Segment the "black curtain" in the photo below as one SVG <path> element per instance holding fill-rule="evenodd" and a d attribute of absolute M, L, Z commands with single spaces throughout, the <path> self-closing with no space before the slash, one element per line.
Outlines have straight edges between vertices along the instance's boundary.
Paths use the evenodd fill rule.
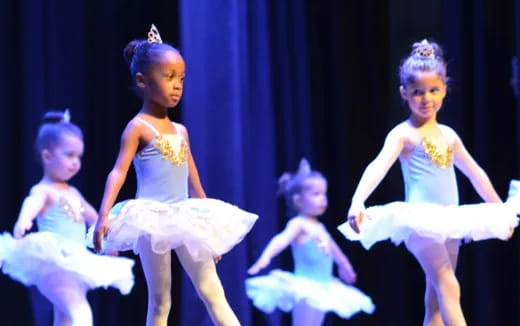
<path fill-rule="evenodd" d="M 397 71 L 400 60 L 409 53 L 411 43 L 428 37 L 442 44 L 449 64 L 450 90 L 438 119 L 454 128 L 505 199 L 509 180 L 519 175 L 518 105 L 510 85 L 512 56 L 520 54 L 520 0 L 434 1 L 227 1 L 87 1 L 15 0 L 0 2 L 0 44 L 2 117 L 3 159 L 0 164 L 3 177 L 0 199 L 4 214 L 0 221 L 0 231 L 11 231 L 23 198 L 42 175 L 31 147 L 41 115 L 48 109 L 70 107 L 74 119 L 85 131 L 86 150 L 82 172 L 72 181 L 96 207 L 99 203 L 106 176 L 114 161 L 124 125 L 138 110 L 140 103 L 130 90 L 131 81 L 121 54 L 125 44 L 131 39 L 144 36 L 151 22 L 157 24 L 164 39 L 180 48 L 187 62 L 186 90 L 180 107 L 172 111 L 172 118 L 186 124 L 203 183 L 208 195 L 234 203 L 261 216 L 251 234 L 219 263 L 218 270 L 230 302 L 244 325 L 290 325 L 290 316 L 279 312 L 267 316 L 253 308 L 244 293 L 246 269 L 258 256 L 269 239 L 285 225 L 287 219 L 276 195 L 276 178 L 284 171 L 295 168 L 303 155 L 329 178 L 329 209 L 322 219 L 358 271 L 358 286 L 372 297 L 377 307 L 374 315 L 357 315 L 348 322 L 330 314 L 325 325 L 420 325 L 423 313 L 424 277 L 417 263 L 405 248 L 382 242 L 368 252 L 341 237 L 334 227 L 342 222 L 355 187 L 366 164 L 376 156 L 389 129 L 409 115 L 399 97 Z M 458 271 L 462 289 L 462 306 L 470 325 L 520 325 L 519 304 L 519 242 L 517 234 L 508 242 L 492 240 L 462 246 Z M 97 325 L 143 325 L 146 309 L 146 290 L 140 264 L 136 264 L 136 289 L 126 298 L 113 291 L 94 291 L 91 296 Z M 183 272 L 175 261 L 171 325 L 210 325 L 208 317 Z M 32 325 L 27 289 L 0 274 L 0 324 L 5 325 Z M 366 204 L 374 204 L 403 199 L 403 186 L 397 164 Z M 461 204 L 480 201 L 468 181 L 459 176 Z M 134 196 L 135 178 L 130 174 L 120 199 Z M 291 269 L 291 256 L 286 251 L 271 266 Z"/>

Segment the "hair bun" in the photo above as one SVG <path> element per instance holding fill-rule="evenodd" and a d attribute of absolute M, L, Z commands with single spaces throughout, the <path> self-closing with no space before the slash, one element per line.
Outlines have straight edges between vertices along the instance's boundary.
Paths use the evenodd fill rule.
<path fill-rule="evenodd" d="M 147 41 L 141 40 L 132 40 L 126 45 L 123 51 L 123 55 L 127 63 L 130 64 L 138 46 Z"/>
<path fill-rule="evenodd" d="M 279 188 L 277 193 L 278 195 L 282 195 L 286 192 L 287 188 L 288 185 L 293 176 L 291 173 L 285 172 L 280 176 L 278 180 L 278 184 Z"/>
<path fill-rule="evenodd" d="M 420 42 L 415 42 L 412 46 L 411 56 L 413 56 L 425 59 L 430 59 L 443 58 L 443 53 L 442 49 L 438 44 L 434 42 L 429 42 L 426 38 Z"/>

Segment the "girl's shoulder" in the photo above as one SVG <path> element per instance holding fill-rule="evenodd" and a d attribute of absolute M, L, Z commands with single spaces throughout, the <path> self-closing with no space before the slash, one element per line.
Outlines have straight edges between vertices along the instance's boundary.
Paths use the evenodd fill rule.
<path fill-rule="evenodd" d="M 308 229 L 325 229 L 325 225 L 321 222 L 320 221 L 312 220 L 312 221 L 305 217 L 299 216 L 295 216 L 291 218 L 290 219 L 287 224 L 291 224 L 297 227 Z"/>
<path fill-rule="evenodd" d="M 404 120 L 395 126 L 390 132 L 393 132 L 405 135 L 408 135 L 412 133 L 416 132 L 416 128 L 410 124 L 409 120 Z"/>
<path fill-rule="evenodd" d="M 451 144 L 455 142 L 459 137 L 455 130 L 452 128 L 444 124 L 439 124 L 439 128 L 447 142 Z"/>
<path fill-rule="evenodd" d="M 154 131 L 150 129 L 150 127 L 145 124 L 141 118 L 137 115 L 127 123 L 125 128 L 122 134 L 122 138 L 129 140 L 132 139 L 139 140 L 143 138 L 152 138 L 155 136 Z"/>
<path fill-rule="evenodd" d="M 78 197 L 82 198 L 83 196 L 79 190 L 75 187 L 71 185 L 69 187 L 70 193 Z"/>
<path fill-rule="evenodd" d="M 297 224 L 302 222 L 303 218 L 301 216 L 297 215 L 296 216 L 290 217 L 288 220 L 287 224 Z"/>
<path fill-rule="evenodd" d="M 30 190 L 29 193 L 30 196 L 40 196 L 45 197 L 49 196 L 50 193 L 51 195 L 52 189 L 47 185 L 42 183 L 38 183 L 38 184 L 33 185 Z"/>
<path fill-rule="evenodd" d="M 439 123 L 438 125 L 441 131 L 447 135 L 445 136 L 456 136 L 457 134 L 455 130 L 449 126 L 444 124 Z"/>
<path fill-rule="evenodd" d="M 180 134 L 186 138 L 188 137 L 188 132 L 186 126 L 181 123 L 176 122 L 172 121 L 172 123 L 175 128 Z"/>
<path fill-rule="evenodd" d="M 387 139 L 393 139 L 402 143 L 406 145 L 408 143 L 416 143 L 418 136 L 417 130 L 412 126 L 410 124 L 407 119 L 397 125 L 391 129 L 387 136 Z"/>

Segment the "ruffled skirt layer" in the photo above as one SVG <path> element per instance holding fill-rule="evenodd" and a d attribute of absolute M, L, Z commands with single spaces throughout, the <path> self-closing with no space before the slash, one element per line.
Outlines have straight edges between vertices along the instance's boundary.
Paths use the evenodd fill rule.
<path fill-rule="evenodd" d="M 240 209 L 232 205 L 216 199 L 197 199 L 193 198 L 178 202 L 174 204 L 166 204 L 155 200 L 141 199 L 130 200 L 116 204 L 111 211 L 109 217 L 110 222 L 107 237 L 103 244 L 103 249 L 107 251 L 119 251 L 132 250 L 139 254 L 138 245 L 141 238 L 149 239 L 153 251 L 160 254 L 182 246 L 186 248 L 194 260 L 199 260 L 217 257 L 227 252 L 244 238 L 257 220 L 258 216 Z M 90 228 L 87 238 L 92 239 L 94 228 Z"/>
<path fill-rule="evenodd" d="M 427 238 L 437 242 L 444 242 L 448 239 L 463 239 L 475 241 L 496 238 L 505 240 L 511 235 L 512 231 L 518 224 L 518 219 L 511 205 L 496 203 L 486 203 L 456 206 L 446 206 L 429 203 L 417 203 L 393 202 L 385 205 L 368 207 L 361 225 L 361 231 L 358 235 L 351 228 L 348 221 L 338 226 L 339 231 L 347 238 L 354 241 L 359 241 L 367 250 L 376 242 L 389 239 L 397 245 L 406 240 L 412 235 Z"/>
<path fill-rule="evenodd" d="M 27 286 L 40 284 L 40 282 L 45 282 L 47 277 L 65 275 L 75 278 L 81 283 L 85 284 L 88 289 L 111 286 L 117 288 L 123 294 L 128 294 L 134 285 L 134 277 L 132 271 L 134 261 L 127 258 L 98 255 L 91 252 L 79 243 L 56 235 L 50 232 L 31 233 L 20 239 L 16 239 L 7 233 L 0 235 L 0 264 L 3 272 L 11 277 Z"/>
<path fill-rule="evenodd" d="M 267 313 L 274 311 L 277 308 L 285 312 L 291 311 L 296 304 L 303 302 L 316 309 L 326 312 L 334 312 L 343 318 L 347 319 L 359 312 L 364 312 L 370 314 L 374 311 L 375 307 L 370 297 L 369 297 L 355 287 L 342 283 L 339 279 L 333 278 L 328 282 L 319 282 L 306 278 L 296 276 L 292 273 L 276 269 L 267 275 L 249 278 L 246 281 L 246 288 L 247 294 L 257 308 Z"/>

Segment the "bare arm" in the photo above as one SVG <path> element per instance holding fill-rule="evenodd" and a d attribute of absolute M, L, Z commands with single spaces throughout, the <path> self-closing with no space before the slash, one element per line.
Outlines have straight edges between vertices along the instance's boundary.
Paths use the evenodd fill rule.
<path fill-rule="evenodd" d="M 454 149 L 454 162 L 457 167 L 471 182 L 474 188 L 484 201 L 498 203 L 502 202 L 495 190 L 489 178 L 483 169 L 476 162 L 466 149 L 458 135 L 454 133 L 455 134 Z"/>
<path fill-rule="evenodd" d="M 289 246 L 289 245 L 300 233 L 302 229 L 302 225 L 300 221 L 296 219 L 291 219 L 293 220 L 289 221 L 285 229 L 273 237 L 268 244 L 257 261 L 248 269 L 248 273 L 252 275 L 256 274 L 269 265 L 273 257 L 277 256 L 279 253 Z"/>
<path fill-rule="evenodd" d="M 355 283 L 357 276 L 352 265 L 347 257 L 341 250 L 335 241 L 330 236 L 330 245 L 331 253 L 335 262 L 338 266 L 338 271 L 340 278 L 344 281 L 349 284 Z"/>
<path fill-rule="evenodd" d="M 354 230 L 359 233 L 359 226 L 362 222 L 364 211 L 364 202 L 382 180 L 390 168 L 396 161 L 403 149 L 404 145 L 404 139 L 401 134 L 400 130 L 396 126 L 387 136 L 384 145 L 377 157 L 367 166 L 355 191 L 349 211 L 348 216 L 351 225 Z"/>
<path fill-rule="evenodd" d="M 109 227 L 108 218 L 109 211 L 113 205 L 124 182 L 133 157 L 137 151 L 140 134 L 137 125 L 131 122 L 130 122 L 122 135 L 120 149 L 115 165 L 109 174 L 106 182 L 105 189 L 94 234 L 94 244 L 96 251 L 101 251 L 101 243 L 107 232 Z"/>
<path fill-rule="evenodd" d="M 193 157 L 191 151 L 191 147 L 189 142 L 189 138 L 187 130 L 182 124 L 177 124 L 180 130 L 188 145 L 188 154 L 189 184 L 189 191 L 191 196 L 197 198 L 206 198 L 206 195 L 201 183 L 197 168 Z"/>
<path fill-rule="evenodd" d="M 48 198 L 48 194 L 42 187 L 34 186 L 31 190 L 29 195 L 24 200 L 16 223 L 14 227 L 13 233 L 15 238 L 21 238 L 27 231 L 31 229 L 33 221 L 36 217 L 41 215 L 43 210 L 45 207 Z"/>

